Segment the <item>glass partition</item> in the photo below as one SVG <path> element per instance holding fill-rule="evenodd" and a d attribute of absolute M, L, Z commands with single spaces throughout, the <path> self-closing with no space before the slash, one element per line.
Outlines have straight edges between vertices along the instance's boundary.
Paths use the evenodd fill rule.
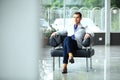
<path fill-rule="evenodd" d="M 118 7 L 114 7 L 112 8 L 111 9 L 111 29 L 110 27 L 111 31 L 112 32 L 120 32 L 120 9 Z"/>

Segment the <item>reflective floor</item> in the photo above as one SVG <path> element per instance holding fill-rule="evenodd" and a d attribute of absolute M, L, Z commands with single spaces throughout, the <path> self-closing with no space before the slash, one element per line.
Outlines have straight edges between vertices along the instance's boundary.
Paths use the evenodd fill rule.
<path fill-rule="evenodd" d="M 120 46 L 93 46 L 93 47 L 95 50 L 95 54 L 92 58 L 93 66 L 92 64 L 93 68 L 87 72 L 86 69 L 86 59 L 84 58 L 73 58 L 75 59 L 75 63 L 74 64 L 70 64 L 69 62 L 68 67 L 68 72 L 67 74 L 63 74 L 61 73 L 62 69 L 62 57 L 61 60 L 61 64 L 59 69 L 58 60 L 58 58 L 55 59 L 55 71 L 53 71 L 52 58 L 50 55 L 50 51 L 51 47 L 45 47 L 44 49 L 44 53 L 42 54 L 42 58 L 40 58 L 39 63 L 40 76 L 40 80 L 120 80 L 119 75 L 120 77 Z"/>

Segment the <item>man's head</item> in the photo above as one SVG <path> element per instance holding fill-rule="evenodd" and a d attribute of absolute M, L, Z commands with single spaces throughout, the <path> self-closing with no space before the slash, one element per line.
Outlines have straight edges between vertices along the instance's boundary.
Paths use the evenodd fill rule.
<path fill-rule="evenodd" d="M 79 24 L 82 18 L 82 14 L 80 12 L 76 12 L 73 14 L 74 22 L 75 24 Z"/>

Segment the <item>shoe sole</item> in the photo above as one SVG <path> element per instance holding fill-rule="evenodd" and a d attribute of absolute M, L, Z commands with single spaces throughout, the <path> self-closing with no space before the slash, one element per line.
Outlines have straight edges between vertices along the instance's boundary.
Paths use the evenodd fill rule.
<path fill-rule="evenodd" d="M 62 73 L 62 74 L 66 74 L 67 72 L 67 70 L 63 70 Z"/>

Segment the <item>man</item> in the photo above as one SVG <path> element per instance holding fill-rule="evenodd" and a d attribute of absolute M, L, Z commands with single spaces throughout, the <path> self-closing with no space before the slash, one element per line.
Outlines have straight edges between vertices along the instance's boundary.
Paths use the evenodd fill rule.
<path fill-rule="evenodd" d="M 83 27 L 81 23 L 80 23 L 82 18 L 82 14 L 79 12 L 75 12 L 73 16 L 74 24 L 72 24 L 66 27 L 65 28 L 63 31 L 59 31 L 52 33 L 53 34 L 50 36 L 55 36 L 59 34 L 62 34 L 67 32 L 67 36 L 64 41 L 63 50 L 64 50 L 63 53 L 63 69 L 62 73 L 67 73 L 67 69 L 68 59 L 70 63 L 74 63 L 73 55 L 74 55 L 76 50 L 79 49 L 81 49 L 83 45 L 85 45 L 88 43 L 84 43 L 84 40 L 89 40 L 86 42 L 89 42 L 90 38 L 90 37 L 94 36 L 93 33 L 92 33 L 88 30 L 84 28 L 86 27 Z"/>

